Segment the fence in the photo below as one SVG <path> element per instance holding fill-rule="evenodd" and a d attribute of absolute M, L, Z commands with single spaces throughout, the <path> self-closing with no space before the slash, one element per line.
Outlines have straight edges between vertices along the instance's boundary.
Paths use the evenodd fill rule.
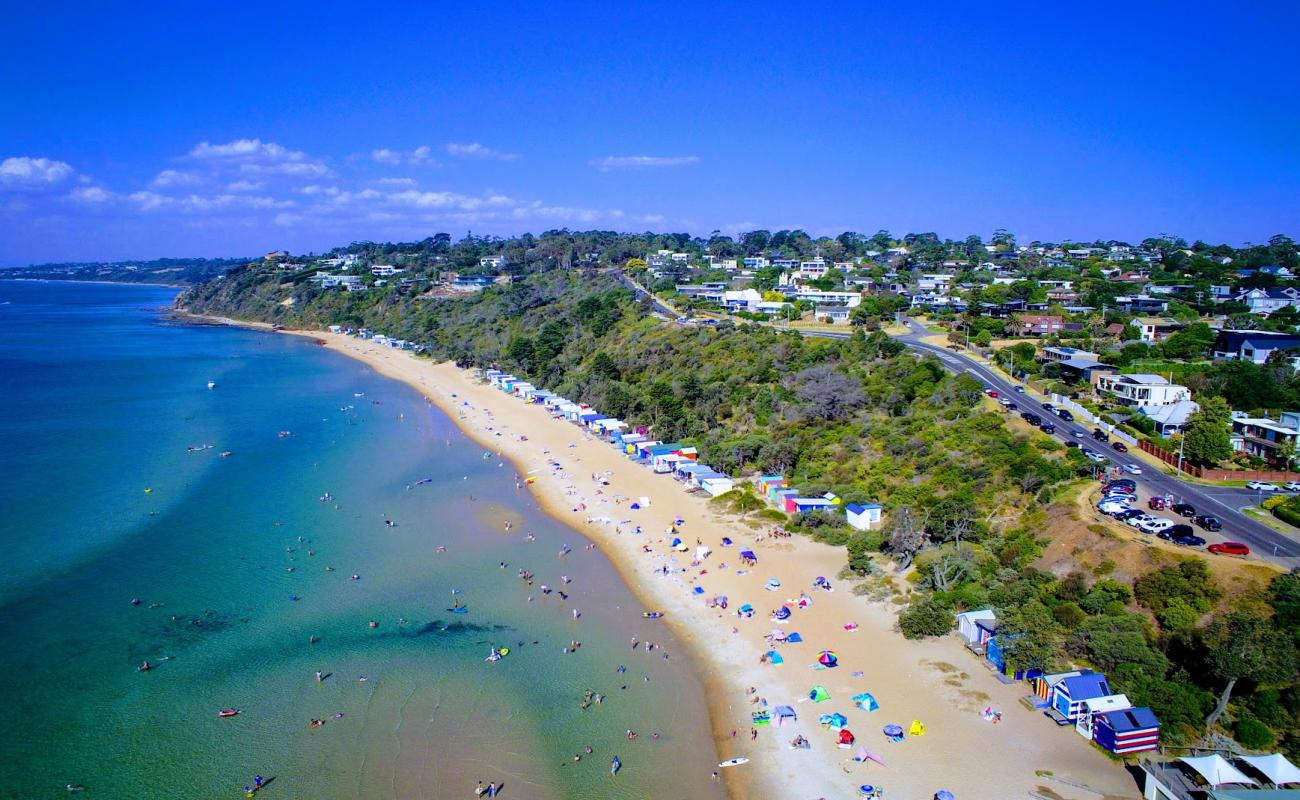
<path fill-rule="evenodd" d="M 1220 481 L 1229 480 L 1294 481 L 1300 481 L 1300 473 L 1285 471 L 1237 470 L 1206 469 L 1190 464 L 1184 459 L 1180 468 L 1178 455 L 1141 439 L 1138 444 L 1141 450 L 1187 474 L 1200 479 Z"/>

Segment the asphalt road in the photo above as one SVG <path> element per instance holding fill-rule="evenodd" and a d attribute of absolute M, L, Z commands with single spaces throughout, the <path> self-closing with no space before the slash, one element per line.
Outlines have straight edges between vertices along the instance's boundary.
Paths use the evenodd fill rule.
<path fill-rule="evenodd" d="M 1028 411 L 1050 419 L 1056 426 L 1056 437 L 1062 440 L 1076 439 L 1084 448 L 1103 454 L 1113 465 L 1134 465 L 1142 469 L 1141 475 L 1124 474 L 1150 494 L 1171 495 L 1176 503 L 1187 503 L 1195 507 L 1197 513 L 1215 516 L 1223 523 L 1223 530 L 1217 534 L 1197 530 L 1207 541 L 1238 541 L 1247 544 L 1255 555 L 1288 567 L 1300 567 L 1300 542 L 1242 513 L 1240 508 L 1258 504 L 1267 494 L 1239 487 L 1218 487 L 1204 486 L 1166 474 L 1131 453 L 1120 453 L 1106 444 L 1093 440 L 1090 427 L 1066 421 L 1046 412 L 1038 401 L 1027 395 L 1016 392 L 1013 383 L 966 355 L 922 341 L 931 331 L 908 318 L 909 333 L 894 337 L 914 351 L 935 355 L 948 370 L 954 373 L 967 372 L 1012 401 L 1014 412 Z M 678 315 L 650 294 L 654 310 L 672 320 Z M 828 338 L 848 338 L 851 334 L 801 330 L 804 335 Z M 648 294 L 643 288 L 620 274 L 622 282 L 642 297 Z M 1166 512 L 1163 516 L 1180 521 L 1175 515 Z M 1072 435 L 1077 431 L 1085 434 L 1081 439 Z"/>

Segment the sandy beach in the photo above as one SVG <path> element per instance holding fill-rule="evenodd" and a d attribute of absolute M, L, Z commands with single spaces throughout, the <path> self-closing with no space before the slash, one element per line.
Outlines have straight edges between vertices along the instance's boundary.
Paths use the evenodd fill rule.
<path fill-rule="evenodd" d="M 943 788 L 961 798 L 1114 798 L 1139 796 L 1127 772 L 1068 728 L 1061 728 L 1017 702 L 1028 691 L 1025 683 L 1003 684 L 953 636 L 920 642 L 907 641 L 895 630 L 896 608 L 856 596 L 835 577 L 845 565 L 844 551 L 800 538 L 773 538 L 712 510 L 703 497 L 687 494 L 677 481 L 630 462 L 617 450 L 570 423 L 552 418 L 541 405 L 527 404 L 475 379 L 473 373 L 347 335 L 296 331 L 420 390 L 474 440 L 511 461 L 547 511 L 597 542 L 648 609 L 663 610 L 667 622 L 688 643 L 710 693 L 710 711 L 720 758 L 747 757 L 751 763 L 721 770 L 732 797 L 852 798 L 861 784 L 882 786 L 890 798 L 928 798 Z M 758 709 L 757 698 L 796 709 L 797 723 L 759 728 L 751 741 L 751 712 Z M 820 714 L 843 713 L 858 741 L 852 749 L 838 748 L 836 735 L 817 723 Z M 780 646 L 785 662 L 775 667 L 759 660 L 772 646 L 765 638 L 776 628 L 801 634 L 804 643 Z M 925 734 L 892 743 L 881 732 L 886 723 L 908 727 L 914 719 L 925 724 Z M 768 616 L 784 602 L 796 603 L 804 592 L 811 602 L 778 626 Z M 849 698 L 869 691 L 881 706 L 874 712 L 860 711 Z M 667 534 L 675 520 L 690 552 L 672 552 Z M 818 669 L 817 656 L 825 648 L 839 656 L 836 669 Z M 737 552 L 746 546 L 757 553 L 759 565 L 745 570 Z M 886 764 L 853 761 L 857 746 L 865 746 Z M 807 698 L 813 685 L 824 686 L 831 699 L 814 703 Z M 729 609 L 709 608 L 706 597 L 728 596 Z M 813 590 L 816 576 L 830 577 L 835 591 Z M 811 749 L 792 749 L 789 743 L 799 733 L 811 740 Z M 697 541 L 713 550 L 705 560 L 694 562 Z M 980 715 L 989 706 L 1003 714 L 996 725 Z M 756 610 L 749 620 L 735 613 L 746 602 Z M 631 502 L 648 496 L 650 506 L 632 511 Z M 765 589 L 771 578 L 780 582 L 778 590 Z"/>

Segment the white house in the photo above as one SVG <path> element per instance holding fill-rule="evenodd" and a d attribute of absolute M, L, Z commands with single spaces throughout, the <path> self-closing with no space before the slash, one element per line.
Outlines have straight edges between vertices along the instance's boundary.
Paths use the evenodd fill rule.
<path fill-rule="evenodd" d="M 403 272 L 404 270 L 391 265 L 373 265 L 370 270 L 373 275 L 381 277 L 385 277 L 394 275 Z"/>
<path fill-rule="evenodd" d="M 1153 405 L 1167 405 L 1190 399 L 1191 393 L 1187 387 L 1172 383 L 1162 376 L 1150 374 L 1137 374 L 1133 375 L 1102 375 L 1097 378 L 1097 390 L 1109 393 L 1118 399 L 1121 404 L 1132 407 L 1141 407 Z"/>
<path fill-rule="evenodd" d="M 492 269 L 504 269 L 508 264 L 508 258 L 504 255 L 492 255 L 479 258 L 480 267 Z"/>
<path fill-rule="evenodd" d="M 819 321 L 824 321 L 828 319 L 832 324 L 847 323 L 850 317 L 850 309 L 846 306 L 819 306 L 815 308 L 815 318 Z"/>
<path fill-rule="evenodd" d="M 828 272 L 830 268 L 826 261 L 819 257 L 808 261 L 803 261 L 799 266 L 799 274 L 802 278 L 809 279 L 817 279 L 825 276 Z"/>
<path fill-rule="evenodd" d="M 723 305 L 730 310 L 741 310 L 754 311 L 762 301 L 762 294 L 754 289 L 750 288 L 745 290 L 724 291 L 722 298 Z"/>
<path fill-rule="evenodd" d="M 849 504 L 845 507 L 847 524 L 858 530 L 870 530 L 874 526 L 880 526 L 882 515 L 882 509 L 881 505 L 873 503 Z"/>
<path fill-rule="evenodd" d="M 1250 313 L 1266 315 L 1277 311 L 1288 306 L 1295 307 L 1300 306 L 1300 290 L 1291 287 L 1264 289 L 1257 288 L 1243 292 L 1237 296 L 1236 300 L 1247 305 Z"/>
<path fill-rule="evenodd" d="M 1155 425 L 1158 433 L 1162 436 L 1167 436 L 1174 432 L 1182 430 L 1191 415 L 1200 409 L 1199 404 L 1191 400 L 1181 400 L 1172 404 L 1146 406 L 1139 408 L 1139 413 L 1151 420 Z"/>
<path fill-rule="evenodd" d="M 1277 420 L 1266 418 L 1253 418 L 1242 412 L 1233 412 L 1231 444 L 1234 449 L 1277 463 L 1285 461 L 1300 434 L 1300 412 L 1283 412 Z"/>

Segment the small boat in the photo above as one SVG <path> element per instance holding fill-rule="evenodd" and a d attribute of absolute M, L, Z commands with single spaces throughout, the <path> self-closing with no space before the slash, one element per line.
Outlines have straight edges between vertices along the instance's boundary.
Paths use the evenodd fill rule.
<path fill-rule="evenodd" d="M 207 383 L 207 387 L 208 389 L 212 389 L 216 388 L 217 385 L 215 381 L 208 381 Z"/>
<path fill-rule="evenodd" d="M 746 764 L 750 761 L 748 758 L 743 757 L 739 757 L 719 762 L 718 767 L 722 768 Z"/>
<path fill-rule="evenodd" d="M 611 763 L 610 771 L 612 775 L 616 775 L 620 770 L 622 765 L 620 759 L 616 756 L 614 756 Z"/>
<path fill-rule="evenodd" d="M 224 458 L 228 457 L 232 455 L 232 451 L 226 450 L 227 451 L 222 451 L 220 452 L 220 456 Z"/>
<path fill-rule="evenodd" d="M 659 619 L 664 617 L 664 612 L 656 611 L 647 611 L 642 613 L 642 617 L 649 619 Z"/>
<path fill-rule="evenodd" d="M 450 607 L 446 609 L 449 613 L 453 613 L 462 614 L 468 613 L 469 610 L 467 606 L 458 606 L 456 607 Z"/>
<path fill-rule="evenodd" d="M 238 715 L 242 712 L 238 709 L 228 708 L 227 709 L 223 709 L 218 712 L 217 716 L 223 718 L 233 717 Z"/>

